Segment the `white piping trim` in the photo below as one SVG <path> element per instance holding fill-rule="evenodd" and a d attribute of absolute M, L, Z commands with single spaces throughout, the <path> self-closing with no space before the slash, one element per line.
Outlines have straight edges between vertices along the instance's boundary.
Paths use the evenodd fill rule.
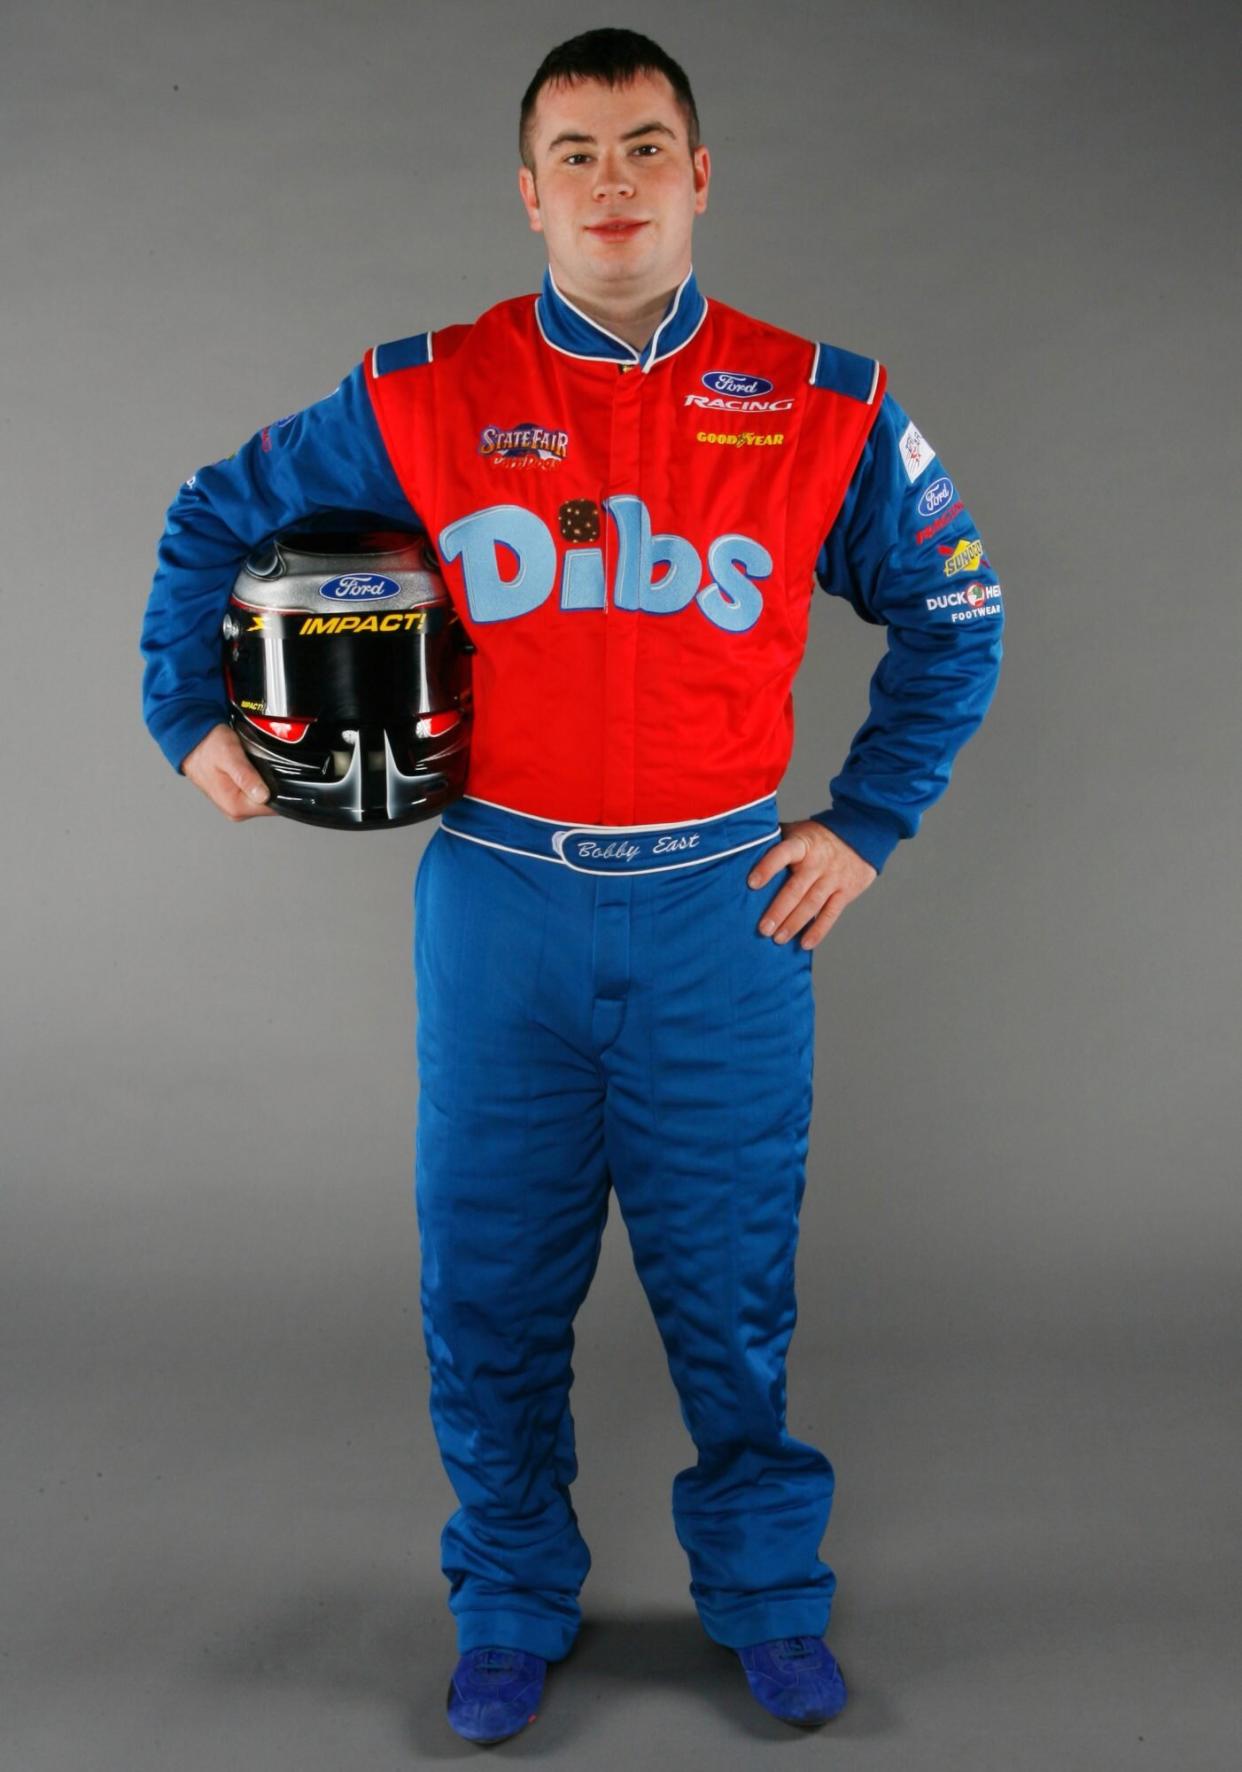
<path fill-rule="evenodd" d="M 441 828 L 445 833 L 476 844 L 533 859 L 565 866 L 574 871 L 595 877 L 620 877 L 627 878 L 708 864 L 742 852 L 774 839 L 779 840 L 782 834 L 779 829 L 727 850 L 681 862 L 673 862 L 660 866 L 636 869 L 624 868 L 613 869 L 584 867 L 566 860 L 563 855 L 547 856 L 469 835 L 442 824 Z M 578 826 L 573 831 L 591 828 Z"/>
<path fill-rule="evenodd" d="M 598 356 L 573 351 L 551 339 L 544 328 L 540 311 L 540 297 L 536 297 L 535 314 L 538 328 L 546 344 L 552 349 L 575 360 L 600 362 L 616 364 L 619 360 L 610 356 Z"/>
<path fill-rule="evenodd" d="M 548 276 L 550 285 L 560 301 L 587 324 L 631 353 L 633 361 L 637 361 L 639 354 L 629 342 L 620 338 L 579 309 L 559 289 L 549 267 Z"/>
<path fill-rule="evenodd" d="M 503 844 L 490 841 L 461 832 L 441 823 L 440 829 L 446 834 L 483 846 L 490 847 L 529 858 L 556 864 L 559 859 L 554 855 L 542 855 Z"/>
<path fill-rule="evenodd" d="M 653 354 L 643 366 L 644 373 L 650 370 L 657 361 L 662 362 L 667 361 L 690 343 L 701 328 L 707 317 L 709 303 L 707 298 L 703 298 L 703 307 L 699 318 L 692 330 L 683 341 L 657 359 Z"/>
<path fill-rule="evenodd" d="M 549 268 L 548 280 L 558 299 L 585 323 L 632 354 L 627 361 L 631 364 L 639 364 L 644 374 L 658 361 L 665 361 L 689 344 L 705 321 L 709 304 L 706 297 L 702 297 L 702 311 L 692 330 L 680 344 L 659 356 L 657 345 L 660 333 L 678 314 L 682 294 L 694 274 L 692 265 L 675 294 L 672 306 L 660 323 L 649 342 L 650 352 L 646 362 L 641 362 L 641 355 L 628 342 L 618 337 L 575 306 L 560 290 Z M 576 360 L 615 363 L 620 361 L 613 357 L 573 351 L 551 339 L 543 323 L 541 311 L 541 297 L 536 297 L 535 315 L 539 332 L 549 347 Z"/>
<path fill-rule="evenodd" d="M 378 368 L 378 351 L 382 346 L 378 345 L 371 348 L 371 379 L 379 379 L 381 374 Z M 411 337 L 424 336 L 427 342 L 427 364 L 433 360 L 432 344 L 433 338 L 432 330 L 428 328 L 423 335 L 410 335 Z M 406 342 L 402 341 L 385 341 L 390 343 L 395 342 Z"/>
<path fill-rule="evenodd" d="M 576 831 L 599 832 L 632 832 L 652 830 L 668 830 L 687 825 L 699 825 L 715 822 L 762 803 L 774 796 L 770 793 L 717 814 L 672 821 L 639 823 L 627 825 L 578 822 L 563 818 L 552 818 L 531 814 L 473 795 L 461 795 L 462 799 L 503 811 L 519 817 Z"/>
<path fill-rule="evenodd" d="M 879 360 L 873 360 L 873 372 L 869 392 L 864 403 L 869 406 L 873 403 L 878 385 L 880 366 Z M 815 385 L 823 342 L 816 342 L 809 379 L 810 385 Z"/>
<path fill-rule="evenodd" d="M 660 322 L 648 343 L 649 354 L 647 363 L 643 365 L 644 371 L 648 369 L 658 354 L 658 343 L 661 333 L 670 322 L 677 316 L 681 299 L 690 278 L 693 273 L 692 268 L 676 290 L 672 303 L 664 317 Z"/>

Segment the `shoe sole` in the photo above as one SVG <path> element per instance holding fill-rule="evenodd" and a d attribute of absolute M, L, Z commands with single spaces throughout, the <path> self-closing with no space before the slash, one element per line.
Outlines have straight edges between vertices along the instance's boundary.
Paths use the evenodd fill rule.
<path fill-rule="evenodd" d="M 837 1711 L 827 1716 L 811 1720 L 802 1720 L 780 1717 L 776 1719 L 785 1722 L 791 1726 L 809 1730 L 825 1726 L 839 1719 L 843 1712 L 844 1706 L 841 1711 Z"/>
<path fill-rule="evenodd" d="M 457 1729 L 450 1722 L 450 1726 L 459 1738 L 478 1746 L 492 1746 L 514 1738 L 525 1730 L 536 1721 L 536 1716 L 532 1716 L 518 1728 L 504 1735 L 485 1738 L 468 1735 Z"/>
<path fill-rule="evenodd" d="M 536 1721 L 539 1713 L 535 1711 L 515 1729 L 500 1736 L 483 1738 L 467 1734 L 456 1727 L 446 1715 L 449 1726 L 459 1738 L 478 1746 L 492 1746 L 514 1738 Z M 453 1687 L 451 1681 L 446 1698 L 446 1712 L 453 1695 Z"/>

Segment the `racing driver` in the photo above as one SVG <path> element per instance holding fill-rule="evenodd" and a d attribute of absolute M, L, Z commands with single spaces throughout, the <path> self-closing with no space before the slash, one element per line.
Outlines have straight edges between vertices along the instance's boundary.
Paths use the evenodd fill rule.
<path fill-rule="evenodd" d="M 824 1640 L 836 1578 L 819 1556 L 834 1487 L 830 1462 L 786 1429 L 785 1361 L 795 1319 L 794 1260 L 811 1109 L 813 951 L 945 789 L 955 755 L 986 715 L 1001 660 L 1002 592 L 949 469 L 889 392 L 878 361 L 748 316 L 701 292 L 691 267 L 692 226 L 707 206 L 711 165 L 685 72 L 653 41 L 627 30 L 597 29 L 552 49 L 521 101 L 519 195 L 549 260 L 540 292 L 503 301 L 472 322 L 424 330 L 372 348 L 332 393 L 188 480 L 169 510 L 144 626 L 144 715 L 165 756 L 231 820 L 271 814 L 266 790 L 227 722 L 219 624 L 241 561 L 269 533 L 326 509 L 376 512 L 427 531 L 473 653 L 473 743 L 465 795 L 447 807 L 416 869 L 415 933 L 419 1090 L 415 1167 L 431 1418 L 458 1503 L 440 1542 L 460 1656 L 449 1687 L 448 1720 L 464 1738 L 489 1743 L 517 1733 L 539 1710 L 548 1666 L 572 1649 L 589 1557 L 569 1495 L 576 1468 L 569 1395 L 573 1319 L 592 1279 L 613 1189 L 697 1456 L 672 1482 L 672 1509 L 702 1627 L 738 1658 L 757 1701 L 790 1724 L 817 1726 L 846 1704 L 843 1676 Z M 821 811 L 782 822 L 775 798 L 792 749 L 792 687 L 817 586 L 887 631 L 867 712 Z"/>

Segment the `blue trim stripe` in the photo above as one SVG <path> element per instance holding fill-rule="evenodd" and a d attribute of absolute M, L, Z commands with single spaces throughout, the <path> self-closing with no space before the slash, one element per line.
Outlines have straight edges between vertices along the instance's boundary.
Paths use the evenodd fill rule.
<path fill-rule="evenodd" d="M 399 370 L 425 365 L 431 360 L 431 333 L 428 331 L 375 347 L 373 363 L 373 374 L 377 377 Z"/>
<path fill-rule="evenodd" d="M 873 400 L 878 380 L 878 365 L 876 360 L 821 342 L 817 347 L 810 380 L 814 386 L 871 404 Z"/>

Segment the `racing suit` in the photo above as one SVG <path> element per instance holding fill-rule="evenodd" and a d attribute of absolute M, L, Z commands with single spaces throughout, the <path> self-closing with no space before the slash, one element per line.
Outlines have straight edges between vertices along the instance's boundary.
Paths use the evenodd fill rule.
<path fill-rule="evenodd" d="M 793 747 L 792 693 L 815 583 L 888 631 L 866 718 L 817 818 L 879 870 L 945 788 L 956 752 L 984 718 L 1000 667 L 1001 589 L 956 486 L 869 359 L 797 337 L 703 297 L 691 272 L 641 352 L 609 333 L 566 300 L 548 272 L 541 293 L 501 303 L 473 322 L 375 347 L 328 398 L 261 431 L 235 455 L 191 477 L 170 509 L 144 628 L 146 721 L 174 767 L 226 715 L 219 625 L 240 560 L 263 537 L 318 510 L 356 509 L 422 523 L 434 541 L 456 610 L 473 643 L 474 729 L 466 796 L 448 808 L 420 861 L 414 890 L 419 1093 L 415 1170 L 432 1421 L 459 1504 L 441 1539 L 460 1649 L 498 1643 L 558 1659 L 573 1643 L 589 1556 L 569 1497 L 576 1466 L 570 1405 L 572 1322 L 593 1274 L 614 1189 L 698 1458 L 673 1481 L 673 1513 L 704 1628 L 728 1646 L 825 1630 L 836 1579 L 818 1555 L 832 1500 L 832 1465 L 785 1428 L 785 1358 L 795 1319 L 794 1262 L 811 1106 L 812 951 L 761 937 L 756 926 L 788 874 L 749 890 L 747 873 L 779 835 L 775 795 Z"/>

